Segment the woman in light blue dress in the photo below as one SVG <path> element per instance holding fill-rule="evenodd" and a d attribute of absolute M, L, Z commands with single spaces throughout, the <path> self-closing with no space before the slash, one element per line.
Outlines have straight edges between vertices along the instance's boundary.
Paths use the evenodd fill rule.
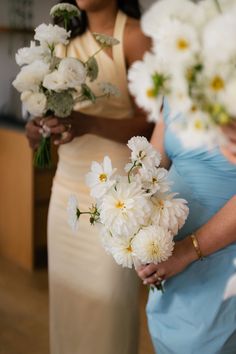
<path fill-rule="evenodd" d="M 164 107 L 163 122 L 158 123 L 153 134 L 152 143 L 162 154 L 164 167 L 170 168 L 170 179 L 174 182 L 173 191 L 178 193 L 189 202 L 190 213 L 187 222 L 177 237 L 174 253 L 167 261 L 158 265 L 150 264 L 139 269 L 138 274 L 145 284 L 153 284 L 164 278 L 164 294 L 156 290 L 150 293 L 147 308 L 149 328 L 155 349 L 158 354 L 236 354 L 236 296 L 224 300 L 224 293 L 228 280 L 235 272 L 235 267 L 233 261 L 236 257 L 236 165 L 229 162 L 217 149 L 210 151 L 203 149 L 185 150 L 180 141 L 171 127 L 174 121 L 169 119 L 169 108 L 166 101 Z M 183 118 L 180 114 L 175 117 L 175 121 Z M 195 242 L 190 236 L 193 232 L 195 236 Z M 205 258 L 200 260 L 201 253 Z"/>

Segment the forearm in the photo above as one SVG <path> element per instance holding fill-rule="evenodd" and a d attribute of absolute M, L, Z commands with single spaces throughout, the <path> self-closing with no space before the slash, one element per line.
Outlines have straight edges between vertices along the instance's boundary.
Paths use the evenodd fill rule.
<path fill-rule="evenodd" d="M 207 223 L 197 230 L 195 234 L 196 234 L 202 254 L 205 256 L 209 255 L 235 242 L 236 242 L 236 195 L 226 203 L 224 207 L 219 210 Z"/>
<path fill-rule="evenodd" d="M 121 119 L 113 119 L 101 117 L 92 116 L 77 112 L 73 112 L 73 119 L 77 128 L 77 136 L 87 133 L 97 135 L 112 140 L 122 143 L 126 143 L 132 136 L 139 135 L 145 136 L 149 139 L 151 135 L 153 128 L 153 124 L 147 122 L 146 117 L 140 114 L 138 114 L 131 118 Z"/>

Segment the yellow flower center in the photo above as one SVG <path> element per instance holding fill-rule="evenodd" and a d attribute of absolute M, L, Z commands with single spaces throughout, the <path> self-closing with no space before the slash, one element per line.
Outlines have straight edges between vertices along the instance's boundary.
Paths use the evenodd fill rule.
<path fill-rule="evenodd" d="M 153 241 L 152 243 L 151 241 L 150 247 L 151 253 L 154 257 L 155 256 L 160 254 L 160 250 L 157 244 Z"/>
<path fill-rule="evenodd" d="M 153 177 L 152 180 L 153 185 L 154 184 L 158 182 L 157 178 Z"/>
<path fill-rule="evenodd" d="M 187 39 L 181 38 L 179 38 L 177 42 L 177 48 L 182 51 L 183 51 L 189 48 L 189 43 L 185 40 Z"/>
<path fill-rule="evenodd" d="M 162 200 L 158 200 L 158 204 L 160 208 L 160 209 L 164 209 L 164 201 Z"/>
<path fill-rule="evenodd" d="M 211 88 L 215 91 L 219 91 L 223 89 L 225 85 L 224 81 L 220 76 L 216 76 L 212 79 L 211 84 Z"/>
<path fill-rule="evenodd" d="M 146 90 L 147 97 L 151 98 L 155 98 L 156 96 L 155 90 L 152 88 L 150 88 Z"/>
<path fill-rule="evenodd" d="M 107 180 L 107 175 L 104 173 L 103 173 L 99 175 L 99 178 L 100 182 L 106 182 Z"/>
<path fill-rule="evenodd" d="M 125 205 L 124 202 L 120 201 L 117 201 L 117 203 L 115 205 L 116 208 L 120 209 L 124 208 Z"/>
<path fill-rule="evenodd" d="M 194 124 L 194 127 L 199 130 L 203 129 L 203 124 L 201 120 L 199 119 L 197 119 Z"/>
<path fill-rule="evenodd" d="M 133 249 L 132 251 L 132 248 L 130 244 L 126 249 L 126 250 L 128 253 L 132 253 Z"/>

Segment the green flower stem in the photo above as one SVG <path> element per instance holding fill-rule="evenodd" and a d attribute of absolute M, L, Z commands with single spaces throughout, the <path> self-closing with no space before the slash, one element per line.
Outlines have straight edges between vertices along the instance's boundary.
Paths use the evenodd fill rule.
<path fill-rule="evenodd" d="M 94 54 L 89 57 L 87 61 L 84 62 L 84 64 L 85 66 L 87 62 L 92 58 L 96 56 L 99 52 L 103 50 L 106 46 L 101 46 Z"/>
<path fill-rule="evenodd" d="M 159 291 L 162 291 L 160 292 L 164 293 L 164 288 L 161 282 L 160 284 L 150 285 L 149 289 L 153 291 L 156 289 Z"/>
<path fill-rule="evenodd" d="M 42 137 L 40 143 L 40 144 L 36 151 L 34 155 L 34 166 L 41 169 L 46 168 L 50 168 L 52 163 L 51 158 L 51 144 L 50 137 Z"/>
<path fill-rule="evenodd" d="M 222 13 L 223 12 L 219 2 L 219 0 L 214 0 L 216 6 L 218 11 L 220 12 L 218 13 Z"/>
<path fill-rule="evenodd" d="M 136 161 L 135 161 L 128 172 L 128 182 L 131 183 L 131 180 L 130 176 L 132 171 L 137 165 L 136 166 Z"/>

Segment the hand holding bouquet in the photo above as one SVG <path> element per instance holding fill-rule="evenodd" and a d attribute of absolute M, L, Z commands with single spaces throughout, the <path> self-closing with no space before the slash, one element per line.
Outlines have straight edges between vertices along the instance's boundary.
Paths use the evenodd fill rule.
<path fill-rule="evenodd" d="M 173 122 L 178 113 L 183 112 L 183 119 L 173 124 L 186 147 L 196 147 L 202 145 L 213 147 L 227 141 L 220 127 L 236 120 L 236 72 L 235 68 L 236 62 L 236 4 L 235 0 L 202 0 L 196 4 L 189 0 L 159 0 L 143 15 L 142 26 L 144 32 L 153 39 L 153 51 L 145 55 L 143 61 L 139 61 L 133 64 L 129 73 L 130 90 L 136 98 L 136 103 L 148 112 L 150 120 L 156 121 L 159 116 L 163 96 L 166 96 L 171 109 Z"/>
<path fill-rule="evenodd" d="M 107 83 L 100 85 L 101 95 L 96 96 L 90 88 L 87 82 L 96 80 L 98 73 L 98 67 L 95 56 L 102 49 L 119 43 L 116 39 L 100 34 L 93 34 L 100 45 L 100 49 L 84 62 L 76 58 L 66 57 L 62 59 L 57 57 L 55 50 L 57 45 L 64 45 L 66 50 L 71 32 L 66 30 L 72 16 L 80 18 L 80 12 L 78 8 L 69 4 L 64 3 L 52 7 L 50 14 L 54 17 L 63 18 L 64 28 L 54 25 L 41 24 L 35 30 L 35 34 L 34 38 L 39 44 L 32 40 L 30 47 L 19 49 L 16 55 L 16 61 L 19 66 L 22 66 L 21 70 L 13 82 L 14 87 L 21 93 L 21 99 L 27 111 L 33 116 L 41 116 L 54 115 L 60 118 L 69 117 L 76 102 L 90 101 L 94 103 L 97 98 L 118 94 L 116 89 L 111 84 Z M 51 162 L 50 151 L 50 139 L 48 131 L 43 131 L 41 143 L 35 154 L 35 165 L 38 167 L 49 167 Z"/>
<path fill-rule="evenodd" d="M 144 137 L 134 137 L 128 141 L 128 146 L 131 151 L 131 161 L 125 167 L 126 174 L 121 176 L 116 173 L 112 166 L 111 160 L 106 156 L 103 163 L 92 162 L 91 170 L 86 177 L 86 182 L 90 189 L 91 195 L 95 200 L 95 204 L 86 212 L 80 210 L 75 196 L 71 196 L 68 203 L 68 221 L 74 231 L 79 227 L 78 220 L 82 214 L 89 214 L 90 224 L 99 224 L 102 243 L 106 251 L 111 254 L 119 265 L 130 268 L 141 264 L 158 263 L 166 260 L 171 256 L 174 246 L 173 238 L 184 224 L 188 214 L 188 208 L 184 199 L 176 198 L 176 194 L 170 193 L 170 183 L 167 178 L 168 171 L 160 167 L 160 155 Z"/>

